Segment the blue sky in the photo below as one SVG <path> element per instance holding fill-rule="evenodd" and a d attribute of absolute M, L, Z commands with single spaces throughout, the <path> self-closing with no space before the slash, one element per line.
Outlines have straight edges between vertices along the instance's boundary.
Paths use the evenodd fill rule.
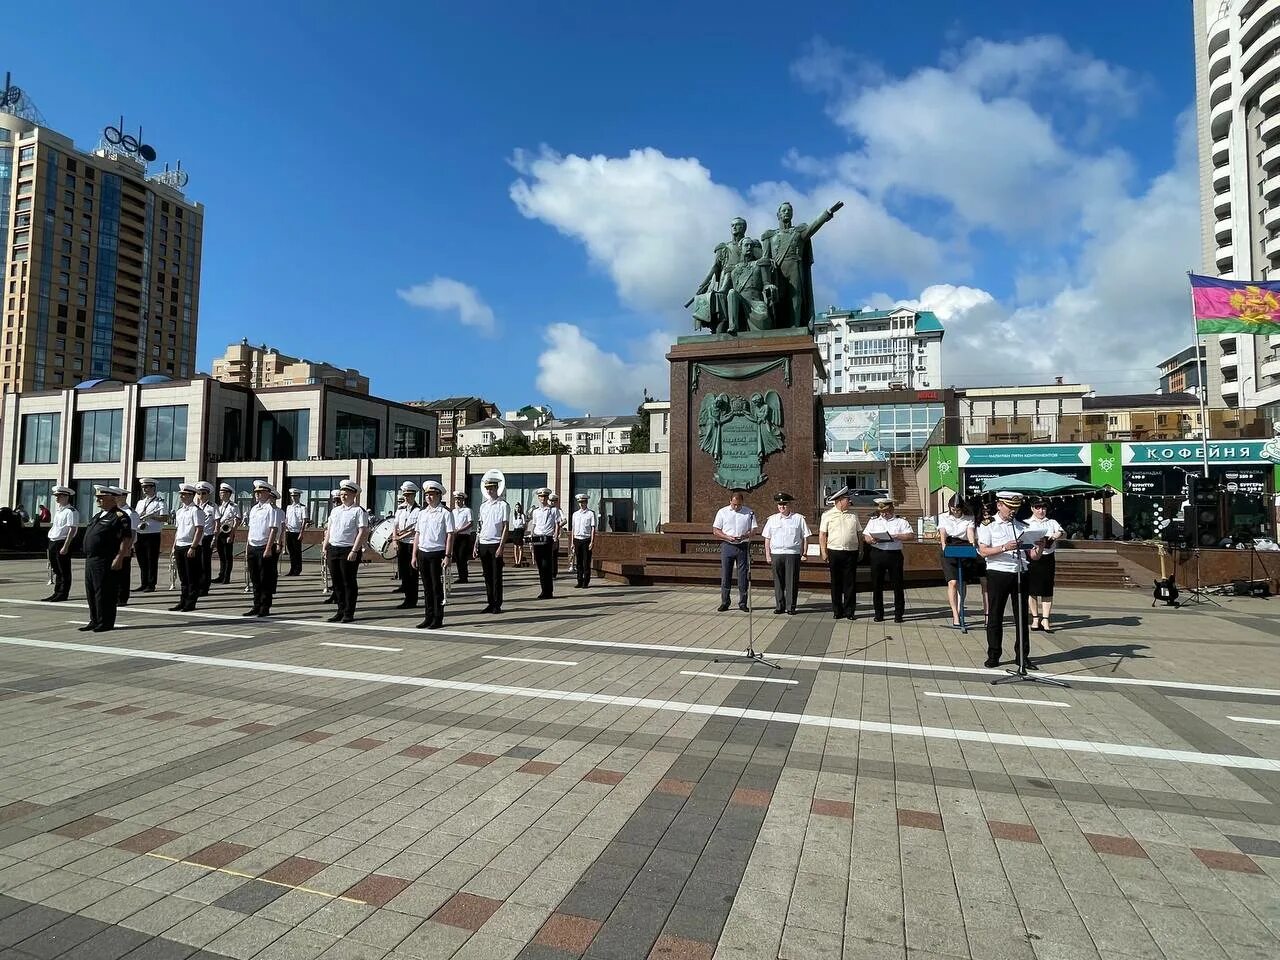
<path fill-rule="evenodd" d="M 1198 258 L 1194 157 L 1188 121 L 1194 86 L 1190 4 L 1166 0 L 1095 1 L 963 4 L 945 0 L 837 4 L 638 5 L 514 4 L 501 18 L 461 4 L 269 3 L 117 8 L 71 2 L 58 17 L 32 4 L 6 12 L 4 62 L 53 126 L 87 148 L 122 112 L 170 162 L 180 158 L 192 177 L 187 195 L 207 205 L 198 367 L 244 336 L 302 356 L 361 368 L 378 394 L 401 400 L 478 392 L 507 409 L 548 401 L 560 412 L 630 412 L 643 389 L 666 396 L 665 346 L 689 324 L 679 305 L 703 273 L 731 215 L 746 214 L 753 236 L 769 226 L 778 199 L 794 199 L 801 220 L 838 198 L 848 205 L 816 240 L 818 301 L 846 306 L 912 301 L 937 310 L 948 324 L 943 379 L 962 384 L 1069 375 L 1109 393 L 1153 388 L 1153 362 L 1184 344 L 1186 294 L 1181 273 Z M 1080 345 L 1125 330 L 1103 358 Z"/>

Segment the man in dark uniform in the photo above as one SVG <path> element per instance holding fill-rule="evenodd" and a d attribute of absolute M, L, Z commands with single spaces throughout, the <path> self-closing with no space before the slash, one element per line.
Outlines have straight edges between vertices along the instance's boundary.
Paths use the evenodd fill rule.
<path fill-rule="evenodd" d="M 85 578 L 90 620 L 80 631 L 106 632 L 114 628 L 118 597 L 118 579 L 132 547 L 132 523 L 130 518 L 119 506 L 118 498 L 126 495 L 125 489 L 117 486 L 104 485 L 95 487 L 95 499 L 100 511 L 88 522 L 83 541 L 83 549 L 85 556 Z"/>

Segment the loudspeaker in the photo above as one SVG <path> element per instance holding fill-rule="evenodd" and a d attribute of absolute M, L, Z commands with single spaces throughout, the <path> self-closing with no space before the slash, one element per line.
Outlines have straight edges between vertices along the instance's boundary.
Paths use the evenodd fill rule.
<path fill-rule="evenodd" d="M 1215 547 L 1223 536 L 1223 519 L 1221 507 L 1221 496 L 1215 485 L 1206 480 L 1190 477 L 1188 481 L 1188 495 L 1189 505 L 1184 512 L 1184 526 L 1189 544 L 1198 547 Z"/>
<path fill-rule="evenodd" d="M 1269 582 L 1265 580 L 1233 580 L 1232 585 L 1232 593 L 1236 596 L 1249 596 L 1259 598 L 1266 598 L 1270 596 L 1270 589 Z"/>

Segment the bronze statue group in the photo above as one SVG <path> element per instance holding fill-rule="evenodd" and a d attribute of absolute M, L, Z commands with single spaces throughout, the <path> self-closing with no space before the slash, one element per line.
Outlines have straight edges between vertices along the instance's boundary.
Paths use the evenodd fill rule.
<path fill-rule="evenodd" d="M 1030 500 L 1031 517 L 1024 521 L 1015 516 L 1025 505 L 1021 494 L 1005 491 L 996 494 L 994 507 L 952 496 L 946 513 L 938 518 L 942 568 L 947 584 L 952 627 L 961 627 L 961 582 L 980 585 L 987 642 L 986 667 L 998 667 L 1002 657 L 1005 608 L 1013 604 L 1017 643 L 1028 670 L 1038 668 L 1029 655 L 1029 631 L 1053 632 L 1050 620 L 1054 588 L 1056 543 L 1063 537 L 1063 528 L 1047 515 L 1048 502 L 1037 497 Z M 885 587 L 892 591 L 894 622 L 905 621 L 903 544 L 916 538 L 910 523 L 895 513 L 895 501 L 887 497 L 876 498 L 876 514 L 863 523 L 852 508 L 852 493 L 846 486 L 829 498 L 818 528 L 817 558 L 828 567 L 832 618 L 856 620 L 857 568 L 864 556 L 871 575 L 873 622 L 885 621 Z M 758 533 L 774 580 L 774 615 L 794 615 L 797 611 L 800 564 L 809 556 L 812 533 L 805 518 L 793 510 L 794 496 L 782 491 L 773 496 L 777 511 L 761 526 L 739 492 L 733 493 L 728 504 L 717 512 L 711 531 L 721 543 L 720 612 L 730 608 L 731 588 L 736 579 L 739 610 L 750 610 L 749 571 L 753 535 Z M 946 556 L 947 552 L 972 554 L 966 557 Z"/>
<path fill-rule="evenodd" d="M 118 607 L 128 604 L 133 558 L 138 559 L 141 593 L 157 590 L 160 530 L 171 522 L 170 589 L 180 591 L 171 611 L 193 611 L 214 584 L 230 584 L 236 532 L 245 529 L 245 593 L 252 593 L 252 604 L 241 616 L 268 618 L 278 585 L 280 557 L 287 552 L 291 563 L 286 576 L 302 575 L 303 533 L 309 524 L 301 490 L 290 489 L 287 509 L 277 507 L 278 493 L 266 479 L 253 481 L 254 504 L 242 515 L 229 484 L 220 485 L 221 502 L 214 503 L 212 483 L 181 483 L 178 504 L 170 509 L 157 494 L 154 479 L 141 479 L 142 497 L 132 509 L 123 486 L 95 485 L 96 510 L 85 527 L 81 546 L 90 619 L 80 630 L 102 632 L 114 629 Z M 424 613 L 419 629 L 442 627 L 452 565 L 458 583 L 469 583 L 470 562 L 479 561 L 485 586 L 484 614 L 500 614 L 504 599 L 504 551 L 510 544 L 519 563 L 527 543 L 539 576 L 538 600 L 552 599 L 559 570 L 562 539 L 571 539 L 575 588 L 589 588 L 598 517 L 588 506 L 586 493 L 577 494 L 578 509 L 566 517 L 549 487 L 535 492 L 539 504 L 526 515 L 521 507 L 514 514 L 500 494 L 500 478 L 486 474 L 482 482 L 484 498 L 473 515 L 464 492 L 455 492 L 451 509 L 440 504 L 445 491 L 438 481 L 401 484 L 396 514 L 388 520 L 402 599 L 396 609 L 417 608 L 421 589 Z M 321 544 L 322 568 L 328 594 L 325 601 L 337 607 L 327 622 L 353 623 L 360 594 L 360 575 L 373 528 L 369 512 L 357 502 L 362 487 L 350 478 L 333 490 Z M 67 601 L 72 585 L 71 555 L 80 524 L 72 487 L 56 486 L 51 490 L 58 504 L 49 527 L 48 560 L 53 591 L 45 602 Z M 211 574 L 214 546 L 222 563 L 216 577 Z M 426 503 L 418 506 L 419 488 Z"/>

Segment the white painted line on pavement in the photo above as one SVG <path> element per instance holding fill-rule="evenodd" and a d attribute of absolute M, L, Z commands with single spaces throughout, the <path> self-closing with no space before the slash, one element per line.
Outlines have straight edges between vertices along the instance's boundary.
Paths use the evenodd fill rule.
<path fill-rule="evenodd" d="M 580 646 L 629 652 L 646 651 L 658 654 L 682 653 L 713 657 L 734 653 L 731 649 L 597 640 L 578 638 L 439 629 L 433 632 L 432 639 L 447 637 L 494 640 L 504 643 L 521 642 L 530 644 Z M 1008 672 L 1002 669 L 789 654 L 768 652 L 770 658 L 818 665 L 891 670 L 912 674 L 948 674 L 966 677 L 1006 677 Z M 1063 678 L 1073 684 L 1095 684 L 1117 686 L 1131 686 L 1267 697 L 1280 699 L 1280 689 L 1215 684 L 1181 681 L 1041 671 L 1038 675 Z M 323 620 L 292 620 L 271 618 L 274 625 L 360 632 L 401 633 L 418 637 L 422 635 L 416 628 L 357 623 L 349 624 L 330 623 Z M 223 621 L 231 619 L 230 615 L 197 611 L 180 612 L 131 606 L 130 613 L 177 617 L 191 617 Z M 53 606 L 37 600 L 0 598 L 0 603 L 36 606 Z M 1104 667 L 1111 669 L 1115 662 L 1109 661 Z"/>
<path fill-rule="evenodd" d="M 244 639 L 252 639 L 256 635 L 250 635 L 210 631 L 192 630 L 185 630 L 184 633 L 188 634 L 223 638 Z"/>
<path fill-rule="evenodd" d="M 1280 772 L 1280 759 L 1204 753 L 1196 751 L 1114 743 L 907 724 L 734 707 L 658 699 L 374 673 L 270 662 L 199 656 L 160 651 L 0 636 L 0 644 L 203 666 L 432 689 L 480 693 L 707 716 L 718 716 L 932 739 L 1018 746 L 1037 749 L 1171 761 L 1181 763 Z"/>
<path fill-rule="evenodd" d="M 1067 708 L 1069 704 L 1053 701 L 1024 698 L 1004 697 L 925 691 L 925 695 L 931 697 L 948 698 L 1029 705 L 1034 705 Z"/>
<path fill-rule="evenodd" d="M 1228 716 L 1227 719 L 1238 722 L 1268 725 L 1275 725 L 1280 726 L 1280 720 L 1272 719 L 1232 716 Z"/>
<path fill-rule="evenodd" d="M 321 642 L 320 646 L 354 649 L 359 649 L 386 652 L 403 652 L 403 648 L 395 647 L 355 644 L 332 642 Z"/>
<path fill-rule="evenodd" d="M 791 685 L 795 685 L 799 682 L 794 680 L 719 673 L 698 671 L 680 671 L 681 675 L 705 677 L 738 681 L 746 681 L 766 683 L 773 683 Z"/>
<path fill-rule="evenodd" d="M 0 618 L 7 619 L 20 619 L 22 615 L 8 614 L 0 614 Z"/>
<path fill-rule="evenodd" d="M 557 665 L 564 666 L 577 666 L 579 662 L 571 661 L 549 660 L 521 657 L 517 657 L 493 655 L 482 655 L 482 659 L 539 664 Z"/>

